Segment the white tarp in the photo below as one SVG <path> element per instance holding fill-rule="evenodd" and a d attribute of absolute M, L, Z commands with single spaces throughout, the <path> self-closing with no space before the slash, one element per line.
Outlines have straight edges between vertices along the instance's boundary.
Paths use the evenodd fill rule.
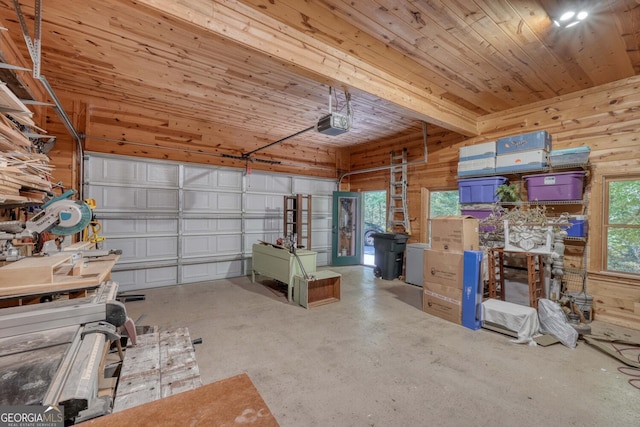
<path fill-rule="evenodd" d="M 526 343 L 535 347 L 536 344 L 533 337 L 539 334 L 539 323 L 537 311 L 533 308 L 495 299 L 490 299 L 482 302 L 482 320 L 496 324 L 516 332 L 518 337 L 514 342 L 519 343 Z"/>

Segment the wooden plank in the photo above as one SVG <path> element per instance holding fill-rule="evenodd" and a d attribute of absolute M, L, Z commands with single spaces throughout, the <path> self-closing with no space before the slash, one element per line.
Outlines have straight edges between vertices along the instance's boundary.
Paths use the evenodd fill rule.
<path fill-rule="evenodd" d="M 138 427 L 164 425 L 217 426 L 238 424 L 269 427 L 278 425 L 277 421 L 246 373 L 226 379 L 139 406 L 88 421 L 84 424 L 90 426 L 119 427 L 130 424 L 133 419 Z"/>
<path fill-rule="evenodd" d="M 198 387 L 202 385 L 193 347 L 187 328 L 176 328 L 171 330 L 147 334 L 139 335 L 136 346 L 127 348 L 120 378 L 120 382 L 114 404 L 113 413 L 118 412 L 178 393 Z"/>
<path fill-rule="evenodd" d="M 387 100 L 411 111 L 425 120 L 468 135 L 477 135 L 476 115 L 444 99 L 440 99 L 417 87 L 412 87 L 402 80 L 375 68 L 352 56 L 328 47 L 323 43 L 292 28 L 286 34 L 279 31 L 280 23 L 260 12 L 238 2 L 228 2 L 224 5 L 201 0 L 184 3 L 174 3 L 170 5 L 160 0 L 145 0 L 141 3 L 180 18 L 195 25 L 215 32 L 240 44 L 272 56 L 305 73 L 314 74 L 319 78 L 350 86 Z"/>
<path fill-rule="evenodd" d="M 114 403 L 113 413 L 154 400 L 161 399 L 160 372 L 159 333 L 150 334 L 138 335 L 136 346 L 127 348 L 122 366 L 117 393 Z"/>
<path fill-rule="evenodd" d="M 0 288 L 3 290 L 7 288 L 13 288 L 33 284 L 52 283 L 55 269 L 71 259 L 71 254 L 54 254 L 54 255 L 43 257 L 34 257 L 24 258 L 6 266 L 0 267 Z"/>
<path fill-rule="evenodd" d="M 93 259 L 85 263 L 79 276 L 70 276 L 59 273 L 66 270 L 62 267 L 57 271 L 53 271 L 51 277 L 45 280 L 37 281 L 38 278 L 43 279 L 47 268 L 51 269 L 51 265 L 41 260 L 42 266 L 34 261 L 35 271 L 40 273 L 37 277 L 29 272 L 25 273 L 22 268 L 10 268 L 12 264 L 0 268 L 0 277 L 13 277 L 19 273 L 29 277 L 28 281 L 17 279 L 22 284 L 14 285 L 11 281 L 5 282 L 3 278 L 0 284 L 0 297 L 8 297 L 12 298 L 30 295 L 36 295 L 46 293 L 80 290 L 97 286 L 107 279 L 119 257 L 118 255 L 110 255 L 104 257 Z M 52 258 L 55 263 L 69 259 L 72 254 L 57 254 L 47 258 Z"/>

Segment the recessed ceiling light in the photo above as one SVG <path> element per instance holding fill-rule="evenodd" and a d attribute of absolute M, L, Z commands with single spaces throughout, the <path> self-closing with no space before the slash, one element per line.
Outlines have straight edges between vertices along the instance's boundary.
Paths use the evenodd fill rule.
<path fill-rule="evenodd" d="M 566 21 L 572 18 L 576 13 L 573 11 L 567 11 L 560 16 L 559 20 L 562 21 Z"/>
<path fill-rule="evenodd" d="M 579 20 L 583 20 L 588 17 L 588 12 L 584 11 L 582 11 L 578 13 L 577 18 Z"/>
<path fill-rule="evenodd" d="M 556 18 L 552 18 L 553 23 L 557 26 L 563 28 L 569 28 L 574 26 L 581 22 L 589 16 L 589 13 L 585 10 L 581 10 L 577 12 L 573 10 L 568 10 L 570 11 L 566 11 Z"/>

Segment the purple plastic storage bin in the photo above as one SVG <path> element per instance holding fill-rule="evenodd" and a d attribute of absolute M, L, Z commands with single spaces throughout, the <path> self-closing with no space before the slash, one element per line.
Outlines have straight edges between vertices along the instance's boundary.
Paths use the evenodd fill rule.
<path fill-rule="evenodd" d="M 574 172 L 553 173 L 533 175 L 524 177 L 527 187 L 529 201 L 551 201 L 578 200 L 582 200 L 583 183 L 585 174 L 584 170 Z"/>
<path fill-rule="evenodd" d="M 461 209 L 461 215 L 467 215 L 472 216 L 480 220 L 488 217 L 492 214 L 493 210 L 491 209 Z M 491 232 L 495 231 L 495 227 L 488 225 L 483 225 L 481 220 L 479 226 L 479 232 L 483 233 L 486 232 Z"/>
<path fill-rule="evenodd" d="M 499 186 L 507 182 L 508 178 L 497 176 L 499 177 L 475 178 L 458 180 L 459 194 L 459 199 L 460 203 L 493 203 L 497 201 L 496 190 Z"/>
<path fill-rule="evenodd" d="M 478 219 L 482 219 L 486 218 L 491 215 L 492 211 L 491 209 L 461 209 L 461 214 L 463 215 L 467 215 L 472 216 Z"/>

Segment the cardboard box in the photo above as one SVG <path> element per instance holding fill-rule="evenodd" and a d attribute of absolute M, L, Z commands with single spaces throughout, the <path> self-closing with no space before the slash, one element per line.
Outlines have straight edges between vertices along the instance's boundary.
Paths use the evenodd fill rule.
<path fill-rule="evenodd" d="M 431 250 L 440 250 L 450 252 L 457 252 L 461 253 L 466 250 L 479 250 L 479 237 L 478 230 L 479 224 L 478 219 L 471 216 L 445 216 L 431 219 Z"/>
<path fill-rule="evenodd" d="M 450 287 L 461 290 L 463 286 L 463 267 L 464 253 L 455 253 L 430 249 L 425 251 L 424 270 L 424 283 L 437 283 L 441 285 Z"/>
<path fill-rule="evenodd" d="M 427 313 L 441 318 L 457 324 L 461 324 L 462 316 L 461 299 L 462 301 L 462 289 L 456 289 L 435 283 L 429 283 L 425 282 L 423 292 L 423 311 Z"/>
<path fill-rule="evenodd" d="M 534 132 L 501 138 L 496 141 L 496 150 L 498 155 L 523 151 L 535 150 L 539 149 L 548 152 L 552 150 L 552 137 L 547 131 L 538 131 Z"/>

